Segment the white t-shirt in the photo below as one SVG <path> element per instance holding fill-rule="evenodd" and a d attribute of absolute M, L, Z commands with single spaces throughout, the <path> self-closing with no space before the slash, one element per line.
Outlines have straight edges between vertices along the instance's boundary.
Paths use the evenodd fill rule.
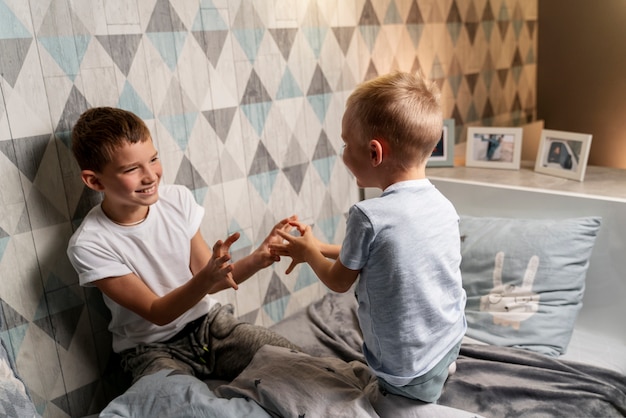
<path fill-rule="evenodd" d="M 158 296 L 163 296 L 188 281 L 192 276 L 190 269 L 190 240 L 198 231 L 205 210 L 196 203 L 191 193 L 186 187 L 178 185 L 161 185 L 159 189 L 159 200 L 151 206 L 146 220 L 137 226 L 120 226 L 111 221 L 103 212 L 99 204 L 90 211 L 70 240 L 67 253 L 72 264 L 78 273 L 81 286 L 93 286 L 93 282 L 101 279 L 135 273 Z M 113 351 L 119 352 L 142 343 L 165 341 L 173 336 L 189 322 L 207 313 L 216 301 L 207 295 L 196 305 L 171 323 L 163 326 L 155 325 L 103 295 L 104 300 L 112 315 L 109 329 L 113 335 Z"/>
<path fill-rule="evenodd" d="M 464 311 L 466 296 L 461 281 L 460 264 L 461 260 L 458 216 L 453 206 L 427 179 L 396 183 L 388 187 L 380 197 L 359 202 L 350 209 L 346 233 L 340 253 L 340 260 L 347 268 L 360 271 L 356 289 L 359 304 L 358 317 L 364 340 L 363 350 L 368 364 L 376 374 L 392 385 L 402 386 L 432 369 L 462 338 L 466 330 Z"/>

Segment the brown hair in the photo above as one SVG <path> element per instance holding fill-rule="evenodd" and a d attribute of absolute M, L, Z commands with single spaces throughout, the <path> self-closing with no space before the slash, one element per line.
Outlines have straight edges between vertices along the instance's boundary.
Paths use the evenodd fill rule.
<path fill-rule="evenodd" d="M 383 138 L 387 140 L 397 161 L 403 166 L 425 161 L 431 154 L 442 134 L 443 126 L 439 89 L 435 83 L 427 80 L 421 73 L 415 74 L 395 72 L 380 76 L 359 85 L 347 100 L 346 110 L 357 124 L 363 139 L 369 141 L 370 139 Z"/>
<path fill-rule="evenodd" d="M 136 143 L 145 141 L 151 138 L 149 130 L 141 118 L 129 111 L 110 107 L 96 107 L 85 111 L 79 118 L 72 131 L 72 152 L 82 171 L 86 169 L 101 172 L 106 164 L 110 162 L 115 151 L 126 143 Z"/>

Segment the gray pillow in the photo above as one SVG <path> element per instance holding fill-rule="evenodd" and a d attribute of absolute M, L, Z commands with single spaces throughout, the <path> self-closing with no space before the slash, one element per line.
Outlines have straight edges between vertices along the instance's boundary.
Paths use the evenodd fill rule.
<path fill-rule="evenodd" d="M 461 216 L 460 224 L 462 260 L 461 267 L 463 282 L 467 295 L 466 315 L 468 323 L 467 336 L 493 345 L 523 348 L 555 357 L 565 352 L 570 340 L 576 318 L 582 304 L 586 274 L 595 239 L 601 224 L 601 217 L 588 217 L 564 219 L 519 219 Z"/>
<path fill-rule="evenodd" d="M 13 363 L 6 350 L 3 342 L 0 338 L 0 416 L 13 417 L 40 417 L 32 401 L 28 395 L 26 387 L 19 378 L 13 366 Z"/>

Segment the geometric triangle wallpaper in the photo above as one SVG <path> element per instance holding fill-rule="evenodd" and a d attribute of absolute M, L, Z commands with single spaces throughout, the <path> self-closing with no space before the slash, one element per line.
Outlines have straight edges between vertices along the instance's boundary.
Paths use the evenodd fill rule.
<path fill-rule="evenodd" d="M 100 201 L 99 195 L 84 188 L 69 148 L 70 131 L 78 116 L 89 107 L 107 105 L 131 110 L 146 121 L 162 159 L 165 182 L 184 184 L 207 211 L 200 229 L 209 244 L 239 230 L 242 239 L 233 248 L 234 258 L 251 252 L 277 220 L 292 214 L 314 226 L 317 236 L 338 243 L 343 236 L 347 211 L 359 199 L 359 190 L 341 160 L 341 117 L 345 100 L 359 82 L 393 70 L 422 71 L 441 86 L 445 118 L 455 119 L 456 142 L 461 142 L 468 125 L 514 126 L 534 120 L 536 114 L 537 0 L 310 0 L 294 1 L 214 0 L 82 1 L 48 0 L 33 2 L 0 0 L 0 336 L 43 417 L 74 417 L 97 413 L 122 387 L 107 329 L 108 313 L 97 290 L 81 288 L 66 255 L 67 241 L 88 210 Z M 232 303 L 241 318 L 268 327 L 327 292 L 308 267 L 302 266 L 286 276 L 287 260 L 256 274 L 236 291 L 228 290 L 216 296 L 223 303 Z"/>

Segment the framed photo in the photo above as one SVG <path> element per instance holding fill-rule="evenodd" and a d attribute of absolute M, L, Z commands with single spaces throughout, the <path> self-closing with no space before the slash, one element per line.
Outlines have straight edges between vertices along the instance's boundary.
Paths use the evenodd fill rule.
<path fill-rule="evenodd" d="M 542 130 L 540 142 L 535 165 L 535 171 L 546 174 L 575 180 L 583 182 L 585 174 L 589 153 L 592 138 L 592 134 L 587 134 L 550 130 Z"/>
<path fill-rule="evenodd" d="M 455 125 L 455 119 L 444 119 L 442 135 L 440 139 L 427 162 L 427 167 L 454 166 Z"/>
<path fill-rule="evenodd" d="M 481 167 L 504 169 L 512 169 L 516 170 L 520 168 L 521 147 L 523 127 L 469 127 L 467 135 L 466 160 L 466 166 Z"/>

